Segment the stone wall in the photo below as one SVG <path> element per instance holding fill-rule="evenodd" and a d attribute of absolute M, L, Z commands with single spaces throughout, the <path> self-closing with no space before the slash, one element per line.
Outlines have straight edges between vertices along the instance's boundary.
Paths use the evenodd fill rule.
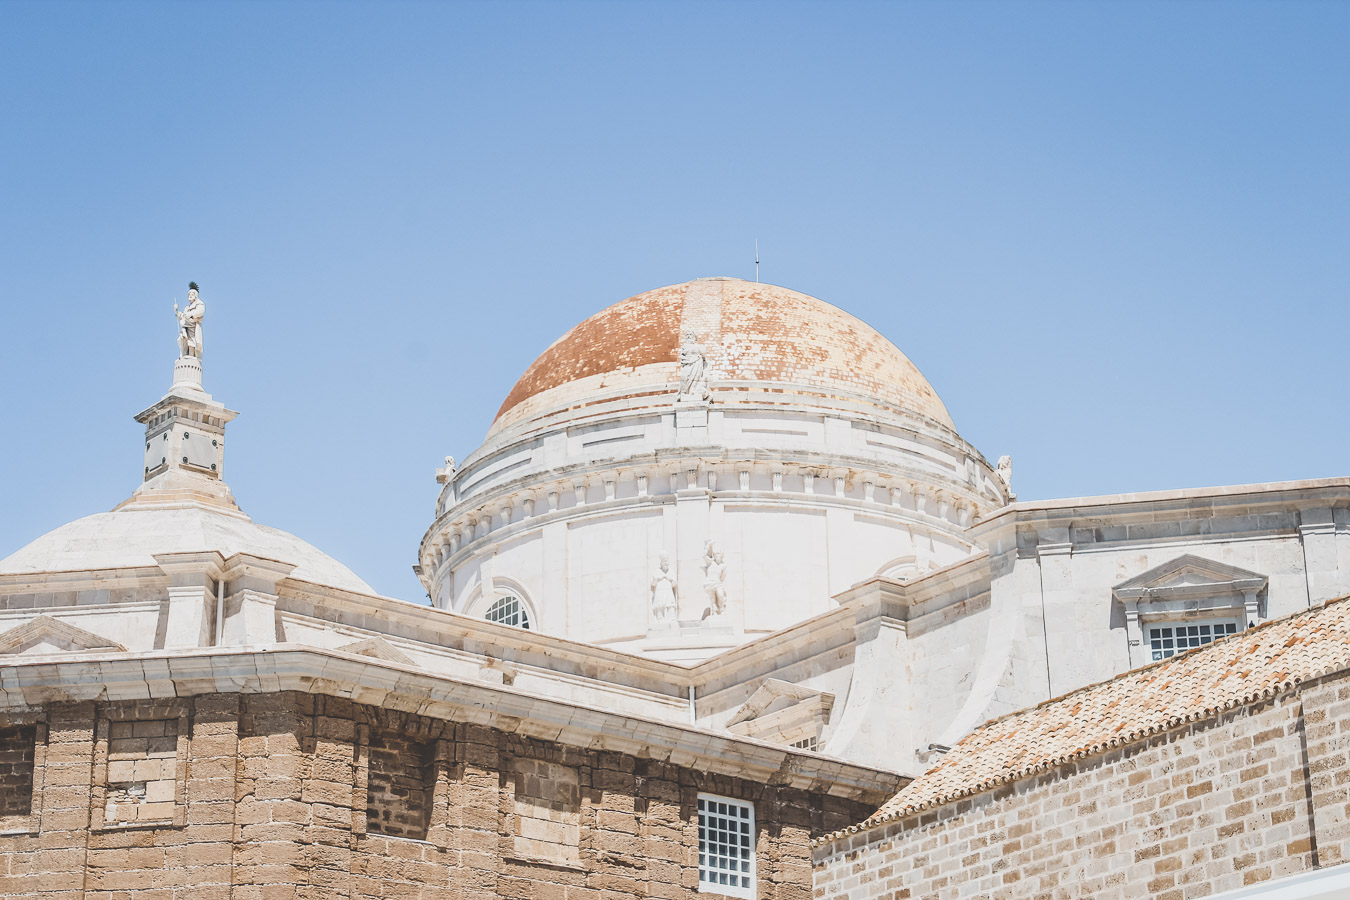
<path fill-rule="evenodd" d="M 26 827 L 30 813 L 33 791 L 35 736 L 35 728 L 31 726 L 13 726 L 0 729 L 0 831 Z"/>
<path fill-rule="evenodd" d="M 697 890 L 697 794 L 701 789 L 755 802 L 758 820 L 757 857 L 759 897 L 804 900 L 811 895 L 810 838 L 862 819 L 871 809 L 833 798 L 697 772 L 669 764 L 527 739 L 487 728 L 418 717 L 308 694 L 282 693 L 258 695 L 208 695 L 189 700 L 60 704 L 0 717 L 0 778 L 14 759 L 37 800 L 29 831 L 15 802 L 19 826 L 0 835 L 0 896 L 97 900 L 269 900 L 394 897 L 616 900 L 625 897 L 690 898 Z"/>
<path fill-rule="evenodd" d="M 1063 897 L 1124 898 L 1146 896 L 1167 900 L 1205 896 L 1345 861 L 1350 837 L 1350 679 L 1343 674 L 1211 719 L 820 845 L 815 852 L 817 898 L 828 898 Z"/>

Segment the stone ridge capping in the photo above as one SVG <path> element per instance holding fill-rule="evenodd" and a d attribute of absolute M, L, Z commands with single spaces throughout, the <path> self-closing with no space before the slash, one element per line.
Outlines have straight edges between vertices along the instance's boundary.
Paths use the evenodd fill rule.
<path fill-rule="evenodd" d="M 1102 507 L 1137 507 L 1140 515 L 1174 510 L 1183 514 L 1213 516 L 1211 504 L 1231 505 L 1242 502 L 1250 506 L 1284 506 L 1350 507 L 1350 476 L 1278 482 L 1179 489 L 1057 499 L 1018 501 L 998 508 L 976 522 L 975 529 L 983 533 L 985 528 L 1006 519 L 1021 520 L 1048 527 L 1065 524 L 1075 519 L 1100 517 Z M 1299 492 L 1307 492 L 1312 495 L 1302 498 L 1288 496 Z"/>
<path fill-rule="evenodd" d="M 1274 696 L 1309 681 L 1350 668 L 1350 594 L 1318 606 L 1273 620 L 1206 645 L 987 722 L 962 739 L 936 766 L 903 788 L 866 821 L 813 840 L 814 847 L 976 794 L 1233 710 Z"/>
<path fill-rule="evenodd" d="M 215 648 L 98 656 L 90 654 L 71 661 L 55 655 L 20 658 L 0 669 L 0 709 L 30 708 L 53 702 L 143 700 L 174 702 L 199 694 L 300 692 L 335 697 L 383 709 L 478 725 L 589 750 L 607 750 L 772 785 L 786 786 L 869 803 L 880 803 L 906 780 L 901 774 L 749 738 L 536 696 L 507 686 L 432 675 L 384 660 L 292 644 L 225 652 Z"/>
<path fill-rule="evenodd" d="M 378 595 L 352 592 L 291 577 L 279 583 L 278 605 L 283 609 L 323 619 L 330 623 L 358 628 L 374 636 L 399 637 L 427 644 L 430 636 L 441 647 L 465 647 L 481 655 L 483 647 L 492 647 L 502 662 L 510 663 L 543 651 L 553 663 L 570 662 L 570 668 L 557 667 L 551 671 L 574 672 L 591 669 L 599 663 L 607 667 L 608 680 L 627 685 L 614 670 L 630 672 L 668 688 L 668 695 L 684 698 L 690 682 L 691 668 L 609 648 L 585 644 L 539 631 L 528 631 L 449 610 Z M 431 629 L 429 637 L 409 634 L 400 628 Z M 377 632 L 370 626 L 378 622 L 382 630 Z"/>

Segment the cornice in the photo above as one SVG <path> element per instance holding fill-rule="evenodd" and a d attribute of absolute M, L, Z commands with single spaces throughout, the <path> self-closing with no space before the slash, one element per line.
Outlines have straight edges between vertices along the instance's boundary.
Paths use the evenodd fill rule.
<path fill-rule="evenodd" d="M 214 693 L 268 693 L 294 691 L 344 698 L 354 702 L 492 728 L 585 749 L 596 749 L 661 760 L 698 770 L 876 803 L 892 795 L 904 780 L 901 775 L 771 743 L 539 697 L 504 686 L 430 675 L 391 661 L 335 651 L 283 644 L 268 648 L 175 651 L 134 654 L 83 653 L 20 658 L 0 669 L 0 697 L 7 708 L 29 708 L 52 702 L 137 700 L 183 697 Z"/>
<path fill-rule="evenodd" d="M 1020 521 L 1051 522 L 1108 515 L 1114 510 L 1123 513 L 1173 508 L 1210 515 L 1213 504 L 1264 506 L 1321 506 L 1350 507 L 1350 477 L 1193 488 L 1148 492 L 1015 502 L 992 512 L 978 521 L 973 528 L 982 529 L 1010 517 Z M 1301 498 L 1295 494 L 1309 495 Z"/>
<path fill-rule="evenodd" d="M 964 509 L 969 520 L 991 505 L 990 499 L 961 481 L 939 472 L 900 466 L 877 468 L 875 459 L 816 451 L 778 451 L 694 448 L 672 448 L 617 460 L 612 458 L 533 472 L 480 494 L 465 498 L 434 520 L 418 545 L 419 579 L 432 595 L 442 572 L 462 564 L 481 550 L 553 521 L 565 521 L 673 502 L 677 494 L 666 491 L 592 501 L 560 508 L 546 508 L 575 490 L 577 481 L 603 480 L 618 485 L 635 477 L 664 478 L 695 470 L 706 484 L 707 473 L 733 470 L 726 486 L 694 488 L 723 503 L 742 501 L 758 505 L 803 508 L 845 508 L 894 520 L 899 524 L 938 533 L 973 547 L 959 516 Z M 957 521 L 928 510 L 912 510 L 894 503 L 892 498 L 860 499 L 841 494 L 792 490 L 741 490 L 735 480 L 737 468 L 776 468 L 780 474 L 806 472 L 827 480 L 842 472 L 851 481 L 871 482 L 879 493 L 897 488 L 941 507 L 948 502 L 957 512 Z M 455 545 L 451 538 L 458 531 L 468 531 L 469 538 Z M 503 509 L 511 512 L 512 522 L 497 523 Z M 513 519 L 516 510 L 526 509 L 525 519 Z M 476 534 L 483 520 L 488 522 L 486 533 Z"/>

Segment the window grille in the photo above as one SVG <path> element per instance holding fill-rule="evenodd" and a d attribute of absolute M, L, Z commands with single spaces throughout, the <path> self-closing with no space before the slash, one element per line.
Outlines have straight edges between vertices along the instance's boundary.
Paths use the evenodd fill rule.
<path fill-rule="evenodd" d="M 755 865 L 754 852 L 755 830 L 753 805 L 713 795 L 699 794 L 698 799 L 699 833 L 699 891 L 749 898 L 755 897 Z"/>
<path fill-rule="evenodd" d="M 1210 643 L 1219 638 L 1238 633 L 1238 623 L 1231 621 L 1213 621 L 1188 624 L 1175 624 L 1149 626 L 1149 639 L 1152 661 L 1161 660 L 1182 652 Z"/>
<path fill-rule="evenodd" d="M 819 743 L 817 736 L 810 736 L 788 744 L 791 748 L 808 750 L 809 751 L 818 751 Z"/>
<path fill-rule="evenodd" d="M 508 595 L 496 601 L 488 610 L 485 615 L 485 620 L 527 629 L 531 627 L 527 611 L 523 602 L 517 597 L 513 595 Z"/>

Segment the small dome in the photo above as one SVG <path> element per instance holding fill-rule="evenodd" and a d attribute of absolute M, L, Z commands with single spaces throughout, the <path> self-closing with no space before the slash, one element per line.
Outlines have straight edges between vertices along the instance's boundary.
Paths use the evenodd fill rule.
<path fill-rule="evenodd" d="M 226 558 L 241 552 L 296 565 L 293 578 L 360 593 L 374 593 L 373 589 L 341 563 L 290 533 L 257 524 L 241 512 L 202 504 L 189 503 L 172 505 L 127 505 L 116 510 L 84 517 L 62 526 L 37 539 L 0 562 L 0 575 L 156 566 L 155 554 L 214 550 Z"/>
<path fill-rule="evenodd" d="M 568 331 L 537 358 L 512 389 L 499 411 L 489 434 L 557 409 L 584 405 L 597 395 L 619 393 L 638 405 L 649 394 L 654 403 L 667 403 L 679 383 L 679 347 L 687 334 L 700 343 L 708 363 L 708 379 L 715 402 L 734 401 L 744 390 L 735 383 L 757 382 L 793 385 L 933 420 L 954 431 L 954 424 L 937 393 L 909 359 L 885 337 L 860 320 L 819 299 L 781 287 L 730 278 L 706 278 L 641 293 L 602 310 Z"/>

